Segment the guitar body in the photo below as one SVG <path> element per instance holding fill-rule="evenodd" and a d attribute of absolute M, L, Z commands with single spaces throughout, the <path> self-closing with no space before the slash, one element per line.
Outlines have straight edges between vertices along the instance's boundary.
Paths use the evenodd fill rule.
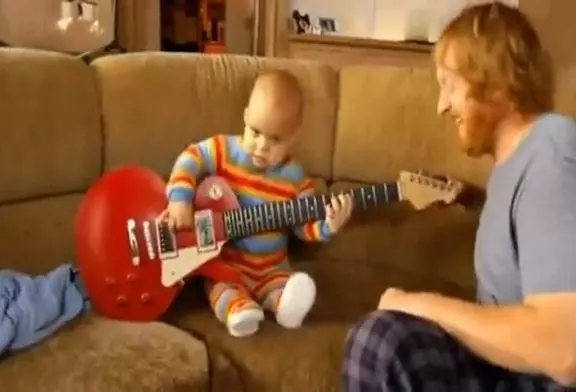
<path fill-rule="evenodd" d="M 166 186 L 163 180 L 153 171 L 137 166 L 129 165 L 107 172 L 89 188 L 80 205 L 75 221 L 75 240 L 78 267 L 94 308 L 98 313 L 113 319 L 140 321 L 158 320 L 170 306 L 181 290 L 186 280 L 195 275 L 203 275 L 219 280 L 239 280 L 238 274 L 217 259 L 227 238 L 222 213 L 228 209 L 238 207 L 238 201 L 234 193 L 222 178 L 208 177 L 197 187 L 194 205 L 196 224 L 193 230 L 172 232 L 165 224 L 159 224 L 157 219 L 167 206 Z"/>

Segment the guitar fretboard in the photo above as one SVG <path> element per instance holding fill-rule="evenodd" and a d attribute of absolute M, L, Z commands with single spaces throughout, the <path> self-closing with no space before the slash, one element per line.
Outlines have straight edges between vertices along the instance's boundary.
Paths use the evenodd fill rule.
<path fill-rule="evenodd" d="M 271 202 L 228 210 L 224 214 L 224 220 L 228 238 L 244 237 L 261 232 L 278 230 L 283 228 L 299 226 L 311 221 L 325 219 L 325 205 L 329 203 L 331 195 L 314 195 L 286 201 Z M 399 201 L 400 196 L 397 182 L 357 188 L 347 191 L 353 195 L 354 209 L 369 209 L 380 205 Z"/>

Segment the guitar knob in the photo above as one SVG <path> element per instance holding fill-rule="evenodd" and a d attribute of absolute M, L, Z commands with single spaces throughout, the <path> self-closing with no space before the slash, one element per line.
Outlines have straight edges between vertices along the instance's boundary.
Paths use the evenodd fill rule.
<path fill-rule="evenodd" d="M 131 282 L 135 282 L 137 279 L 136 274 L 132 273 L 129 273 L 126 278 L 127 280 L 127 281 Z"/>
<path fill-rule="evenodd" d="M 148 304 L 151 300 L 151 295 L 148 293 L 143 293 L 141 296 L 141 301 L 146 304 L 147 302 Z"/>
<path fill-rule="evenodd" d="M 127 304 L 127 300 L 125 296 L 123 295 L 117 297 L 116 301 L 119 306 L 125 306 Z"/>
<path fill-rule="evenodd" d="M 108 286 L 112 286 L 116 284 L 114 283 L 116 283 L 114 278 L 110 277 L 106 277 L 105 280 L 105 284 Z"/>

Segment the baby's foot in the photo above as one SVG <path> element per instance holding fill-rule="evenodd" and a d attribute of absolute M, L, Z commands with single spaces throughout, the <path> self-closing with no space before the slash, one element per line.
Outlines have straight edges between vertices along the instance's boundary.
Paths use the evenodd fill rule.
<path fill-rule="evenodd" d="M 258 332 L 260 322 L 264 319 L 264 314 L 261 308 L 251 307 L 232 312 L 228 315 L 226 324 L 230 334 L 235 337 L 246 337 Z"/>
<path fill-rule="evenodd" d="M 282 326 L 286 328 L 296 328 L 300 327 L 304 319 L 314 304 L 316 295 L 316 285 L 310 276 L 302 272 L 296 272 L 287 281 L 279 300 L 276 315 L 276 321 Z"/>

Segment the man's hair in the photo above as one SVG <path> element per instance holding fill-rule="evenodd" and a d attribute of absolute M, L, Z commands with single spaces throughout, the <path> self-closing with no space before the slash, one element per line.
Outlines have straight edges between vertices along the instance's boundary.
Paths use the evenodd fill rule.
<path fill-rule="evenodd" d="M 471 95 L 479 100 L 488 92 L 500 89 L 504 91 L 515 104 L 517 110 L 523 113 L 537 113 L 552 110 L 555 83 L 553 66 L 548 52 L 544 48 L 537 33 L 525 15 L 517 9 L 495 1 L 488 3 L 467 7 L 445 27 L 435 47 L 434 55 L 436 64 L 443 64 L 449 49 L 454 56 L 456 70 L 471 86 Z"/>

